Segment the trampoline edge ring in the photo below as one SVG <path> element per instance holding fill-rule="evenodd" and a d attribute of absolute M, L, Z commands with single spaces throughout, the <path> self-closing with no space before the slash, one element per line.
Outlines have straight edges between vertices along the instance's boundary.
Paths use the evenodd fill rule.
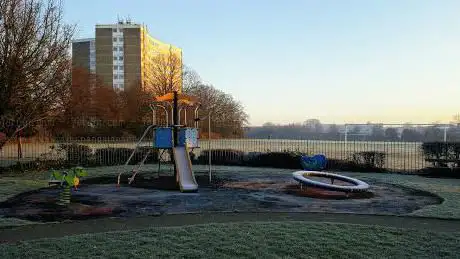
<path fill-rule="evenodd" d="M 342 175 L 331 173 L 315 171 L 296 171 L 293 174 L 293 179 L 302 184 L 313 187 L 320 188 L 332 191 L 347 192 L 362 192 L 366 191 L 371 187 L 366 182 L 350 177 Z M 304 175 L 323 177 L 346 182 L 353 184 L 353 186 L 346 186 L 330 184 L 312 180 L 305 177 Z"/>

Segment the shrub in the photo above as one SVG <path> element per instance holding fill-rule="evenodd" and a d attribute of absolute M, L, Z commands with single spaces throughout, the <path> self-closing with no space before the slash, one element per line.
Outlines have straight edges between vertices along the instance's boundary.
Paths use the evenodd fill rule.
<path fill-rule="evenodd" d="M 41 160 L 37 159 L 33 161 L 23 162 L 16 162 L 16 163 L 6 167 L 2 167 L 0 173 L 15 172 L 13 173 L 31 171 L 33 172 L 50 170 L 51 169 L 61 169 L 66 168 L 71 166 L 65 161 L 61 160 Z"/>
<path fill-rule="evenodd" d="M 245 159 L 245 165 L 259 167 L 287 168 L 288 169 L 301 169 L 300 158 L 301 154 L 293 152 L 268 152 L 270 153 L 253 154 Z"/>
<path fill-rule="evenodd" d="M 243 164 L 244 152 L 242 151 L 230 149 L 215 149 L 211 150 L 211 155 L 212 163 L 218 165 L 241 165 Z M 200 164 L 206 164 L 208 163 L 210 151 L 208 150 L 203 150 L 200 154 L 197 162 Z"/>
<path fill-rule="evenodd" d="M 385 165 L 385 161 L 386 155 L 384 152 L 368 151 L 364 151 L 362 152 L 358 152 L 353 154 L 352 158 L 352 162 L 357 165 L 372 169 L 383 169 Z"/>
<path fill-rule="evenodd" d="M 327 165 L 326 166 L 326 170 L 351 171 L 349 172 L 380 172 L 384 171 L 384 168 L 378 168 L 370 166 L 367 166 L 363 164 L 357 164 L 356 162 L 347 160 L 333 159 L 328 159 Z"/>
<path fill-rule="evenodd" d="M 449 146 L 448 148 L 449 143 L 441 142 L 426 142 L 421 145 L 421 148 L 425 156 L 425 158 L 432 159 L 447 159 L 449 156 Z"/>
<path fill-rule="evenodd" d="M 430 159 L 444 159 L 451 160 L 460 159 L 460 142 L 426 142 L 422 144 L 421 148 L 425 156 L 425 158 Z"/>
<path fill-rule="evenodd" d="M 456 178 L 460 178 L 460 168 L 437 167 L 428 167 L 420 170 L 419 173 L 420 175 L 430 177 L 437 177 Z"/>
<path fill-rule="evenodd" d="M 66 157 L 67 163 L 71 164 L 72 165 L 87 165 L 89 164 L 92 157 L 92 150 L 89 146 L 72 143 L 73 144 L 61 144 L 59 145 L 59 149 L 65 151 L 66 153 Z"/>

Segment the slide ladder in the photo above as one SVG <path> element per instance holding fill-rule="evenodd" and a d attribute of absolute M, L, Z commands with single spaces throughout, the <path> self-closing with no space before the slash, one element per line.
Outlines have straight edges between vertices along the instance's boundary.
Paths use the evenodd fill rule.
<path fill-rule="evenodd" d="M 195 178 L 192 168 L 192 166 L 189 154 L 187 147 L 174 147 L 173 150 L 176 169 L 179 184 L 181 192 L 193 192 L 198 190 L 198 185 Z"/>

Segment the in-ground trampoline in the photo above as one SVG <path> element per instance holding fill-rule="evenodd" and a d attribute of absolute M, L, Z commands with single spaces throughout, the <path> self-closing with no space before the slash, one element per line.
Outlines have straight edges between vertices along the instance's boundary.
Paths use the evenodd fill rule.
<path fill-rule="evenodd" d="M 318 188 L 330 191 L 342 192 L 347 193 L 366 192 L 370 187 L 370 185 L 363 181 L 350 177 L 338 174 L 331 173 L 327 172 L 311 171 L 298 171 L 293 173 L 293 178 L 303 186 Z M 310 177 L 318 177 L 330 179 L 331 183 L 326 183 L 321 181 L 310 179 Z M 348 184 L 345 185 L 339 184 L 334 184 L 334 179 Z"/>

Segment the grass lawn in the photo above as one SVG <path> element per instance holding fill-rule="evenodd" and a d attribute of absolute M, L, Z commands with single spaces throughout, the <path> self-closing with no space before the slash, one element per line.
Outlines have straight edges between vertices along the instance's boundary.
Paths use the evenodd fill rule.
<path fill-rule="evenodd" d="M 449 219 L 460 219 L 460 179 L 452 179 L 428 178 L 420 176 L 389 174 L 380 174 L 376 173 L 370 174 L 361 173 L 359 174 L 353 173 L 352 175 L 364 180 L 374 180 L 403 186 L 433 193 L 444 199 L 444 201 L 440 204 L 427 206 L 411 213 L 409 215 L 427 217 L 433 217 Z"/>
<path fill-rule="evenodd" d="M 183 257 L 194 258 L 224 258 L 233 257 L 256 258 L 296 257 L 311 258 L 444 258 L 452 258 L 458 256 L 460 240 L 460 232 L 448 233 L 436 233 L 420 231 L 346 224 L 285 222 L 274 222 L 270 223 L 234 223 L 199 225 L 184 227 L 174 227 L 156 228 L 134 231 L 114 232 L 73 236 L 56 239 L 44 239 L 13 244 L 0 244 L 0 258 L 146 258 Z"/>
<path fill-rule="evenodd" d="M 454 258 L 458 256 L 460 244 L 460 231 L 447 233 L 373 226 L 329 223 L 312 223 L 287 221 L 266 223 L 231 223 L 155 228 L 142 230 L 79 235 L 53 239 L 45 239 L 0 245 L 0 258 L 137 258 L 168 257 L 209 258 L 224 257 L 263 257 L 267 258 L 286 257 L 324 258 Z M 407 175 L 360 173 L 343 173 L 367 181 L 390 183 L 427 191 L 437 194 L 445 200 L 442 204 L 429 206 L 414 212 L 410 215 L 445 218 L 460 218 L 460 180 L 450 179 L 433 179 Z M 40 173 L 13 177 L 9 176 L 0 179 L 0 202 L 19 193 L 46 186 L 46 176 Z M 293 170 L 229 167 L 214 167 L 214 174 L 224 176 L 228 174 L 291 174 Z M 121 167 L 88 168 L 91 177 L 107 175 L 116 176 Z M 0 226 L 27 224 L 34 223 L 29 221 L 0 218 Z M 196 171 L 206 171 L 206 166 L 194 166 Z M 155 169 L 156 165 L 148 165 L 146 169 Z"/>

